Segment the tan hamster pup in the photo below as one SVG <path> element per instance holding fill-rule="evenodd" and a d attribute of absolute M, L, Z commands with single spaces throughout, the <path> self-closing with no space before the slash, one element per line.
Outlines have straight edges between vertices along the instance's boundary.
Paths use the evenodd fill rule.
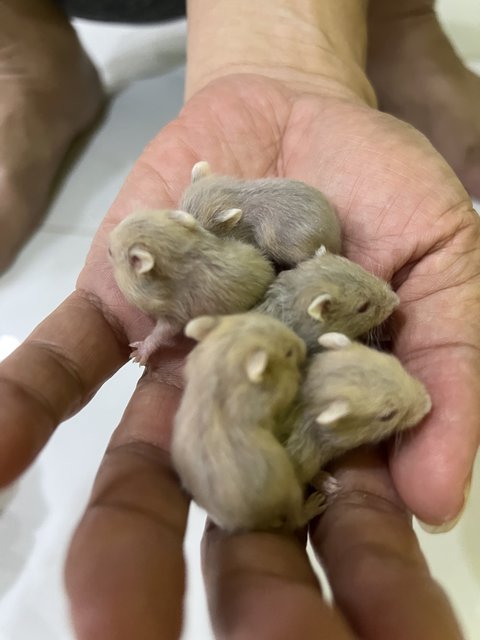
<path fill-rule="evenodd" d="M 352 342 L 342 334 L 330 333 L 319 337 L 319 343 L 328 350 L 312 356 L 301 391 L 301 409 L 286 445 L 287 450 L 295 464 L 301 481 L 309 482 L 327 462 L 345 452 L 362 444 L 378 442 L 394 433 L 417 425 L 431 409 L 431 400 L 423 385 L 409 374 L 394 356 L 374 350 L 359 343 Z"/>
<path fill-rule="evenodd" d="M 256 307 L 257 311 L 271 315 L 279 319 L 296 332 L 306 343 L 309 351 L 319 351 L 318 337 L 324 333 L 335 331 L 342 333 L 351 338 L 356 338 L 365 334 L 383 322 L 393 311 L 399 303 L 399 298 L 392 290 L 389 284 L 365 270 L 359 265 L 345 258 L 328 252 L 322 246 L 314 257 L 298 265 L 293 269 L 281 272 L 270 286 L 263 301 Z"/>
<path fill-rule="evenodd" d="M 193 166 L 192 183 L 185 191 L 181 200 L 180 208 L 192 214 L 204 227 L 221 236 L 228 235 L 257 246 L 271 259 L 279 265 L 292 266 L 312 256 L 319 246 L 324 245 L 331 251 L 339 253 L 341 249 L 341 228 L 334 207 L 320 191 L 300 181 L 280 178 L 272 178 L 245 180 L 224 176 L 213 175 L 208 162 L 202 161 Z"/>
<path fill-rule="evenodd" d="M 128 301 L 156 320 L 157 324 L 151 334 L 142 342 L 132 344 L 134 359 L 144 365 L 155 350 L 183 328 L 190 319 L 209 312 L 225 314 L 246 311 L 259 301 L 274 277 L 274 270 L 270 263 L 256 248 L 230 238 L 220 238 L 206 230 L 189 214 L 181 211 L 160 210 L 136 213 L 125 218 L 111 233 L 109 252 L 116 282 Z"/>
<path fill-rule="evenodd" d="M 185 488 L 199 505 L 205 509 L 216 524 L 228 531 L 280 528 L 294 529 L 304 524 L 321 509 L 314 510 L 315 497 L 304 504 L 303 490 L 287 452 L 275 436 L 276 425 L 297 395 L 301 377 L 300 369 L 305 357 L 305 346 L 302 340 L 280 322 L 261 314 L 248 313 L 222 317 L 201 317 L 191 321 L 184 330 L 187 335 L 201 341 L 188 356 L 185 370 L 186 388 L 175 419 L 171 449 L 173 463 Z"/>

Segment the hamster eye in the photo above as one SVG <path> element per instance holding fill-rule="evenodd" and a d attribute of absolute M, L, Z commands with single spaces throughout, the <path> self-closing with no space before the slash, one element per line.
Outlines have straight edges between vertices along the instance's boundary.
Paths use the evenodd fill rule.
<path fill-rule="evenodd" d="M 357 308 L 357 312 L 359 313 L 363 313 L 367 311 L 370 307 L 370 301 L 367 301 Z"/>
<path fill-rule="evenodd" d="M 285 353 L 285 357 L 287 358 L 292 357 L 293 353 L 293 349 L 291 348 Z"/>
<path fill-rule="evenodd" d="M 397 415 L 398 411 L 399 410 L 393 410 L 388 413 L 382 416 L 380 416 L 379 420 L 383 422 L 386 422 L 390 420 Z"/>

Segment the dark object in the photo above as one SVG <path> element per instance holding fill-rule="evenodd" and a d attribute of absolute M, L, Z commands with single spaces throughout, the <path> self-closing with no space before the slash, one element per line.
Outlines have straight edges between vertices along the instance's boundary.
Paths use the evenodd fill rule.
<path fill-rule="evenodd" d="M 185 0 L 56 0 L 70 16 L 94 20 L 113 22 L 136 23 L 144 23 L 159 22 L 184 16 L 186 11 Z"/>

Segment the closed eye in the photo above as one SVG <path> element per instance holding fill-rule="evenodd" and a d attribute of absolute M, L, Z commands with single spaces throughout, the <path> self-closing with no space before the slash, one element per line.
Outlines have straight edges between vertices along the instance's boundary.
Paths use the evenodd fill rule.
<path fill-rule="evenodd" d="M 398 410 L 392 410 L 392 411 L 382 416 L 380 416 L 379 420 L 383 422 L 386 422 L 390 420 L 396 416 L 398 412 Z"/>
<path fill-rule="evenodd" d="M 370 306 L 370 302 L 368 301 L 367 301 L 357 308 L 357 312 L 359 313 L 363 313 L 367 311 L 368 310 Z"/>

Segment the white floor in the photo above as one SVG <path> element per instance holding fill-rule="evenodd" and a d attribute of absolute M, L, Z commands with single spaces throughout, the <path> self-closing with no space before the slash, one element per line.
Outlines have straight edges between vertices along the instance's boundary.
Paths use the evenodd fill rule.
<path fill-rule="evenodd" d="M 172 69 L 183 60 L 184 23 L 179 21 L 163 28 L 132 29 L 80 24 L 80 30 L 102 68 L 106 82 L 114 88 L 127 84 L 132 75 L 161 69 L 164 75 L 134 82 L 114 99 L 107 118 L 83 150 L 58 193 L 44 226 L 27 247 L 13 269 L 0 280 L 0 359 L 71 291 L 95 230 L 132 165 L 146 143 L 177 113 L 182 101 L 183 68 Z M 73 640 L 62 583 L 62 566 L 69 538 L 87 500 L 95 472 L 111 432 L 124 409 L 117 399 L 128 397 L 137 380 L 138 367 L 126 366 L 100 391 L 87 408 L 60 428 L 38 460 L 21 480 L 0 521 L 0 640 Z M 435 537 L 419 532 L 420 539 L 434 573 L 450 596 L 461 620 L 468 640 L 480 639 L 480 547 L 475 532 L 480 527 L 480 476 L 477 472 L 469 505 L 459 526 L 452 533 Z M 204 515 L 193 509 L 186 547 L 189 564 L 189 589 L 186 602 L 187 620 L 183 639 L 207 640 L 211 638 L 202 589 L 197 550 Z M 148 59 L 136 54 L 140 41 L 144 52 L 148 43 Z"/>

